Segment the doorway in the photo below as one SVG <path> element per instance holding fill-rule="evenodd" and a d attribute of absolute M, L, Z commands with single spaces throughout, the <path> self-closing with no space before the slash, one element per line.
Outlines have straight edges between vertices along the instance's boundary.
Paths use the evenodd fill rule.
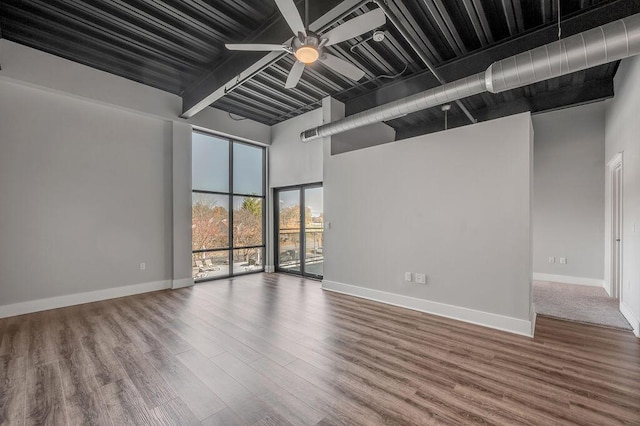
<path fill-rule="evenodd" d="M 611 185 L 610 192 L 611 218 L 611 282 L 611 296 L 622 301 L 622 293 L 623 289 L 622 282 L 622 222 L 623 218 L 622 213 L 622 192 L 623 188 L 622 159 L 622 154 L 618 154 L 609 164 L 610 178 Z"/>
<path fill-rule="evenodd" d="M 632 327 L 621 311 L 621 302 L 625 296 L 622 272 L 624 242 L 622 236 L 623 222 L 623 156 L 621 152 L 608 162 L 604 171 L 606 184 L 605 199 L 606 204 L 605 223 L 606 228 L 604 277 L 606 284 L 601 281 L 590 282 L 586 279 L 582 282 L 573 281 L 570 277 L 563 277 L 562 275 L 538 274 L 533 284 L 533 298 L 536 311 L 538 315 L 632 331 Z M 548 262 L 553 263 L 554 257 L 550 257 Z"/>
<path fill-rule="evenodd" d="M 294 274 L 317 279 L 322 279 L 324 262 L 323 231 L 324 226 L 323 207 L 323 190 L 321 183 L 299 185 L 275 189 L 274 193 L 275 207 L 275 271 Z"/>

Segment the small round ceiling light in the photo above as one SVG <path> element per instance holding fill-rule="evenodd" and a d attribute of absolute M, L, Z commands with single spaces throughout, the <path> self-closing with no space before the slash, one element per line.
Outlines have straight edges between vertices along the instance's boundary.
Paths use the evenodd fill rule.
<path fill-rule="evenodd" d="M 297 60 L 305 64 L 310 64 L 315 62 L 319 58 L 320 54 L 317 48 L 308 45 L 304 45 L 295 50 L 294 54 Z"/>
<path fill-rule="evenodd" d="M 385 37 L 385 35 L 384 31 L 378 30 L 374 32 L 372 38 L 375 42 L 380 42 L 384 41 Z"/>

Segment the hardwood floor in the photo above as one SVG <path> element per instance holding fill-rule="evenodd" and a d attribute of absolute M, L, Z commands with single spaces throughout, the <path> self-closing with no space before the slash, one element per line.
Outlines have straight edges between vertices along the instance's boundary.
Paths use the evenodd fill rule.
<path fill-rule="evenodd" d="M 630 333 L 539 317 L 533 339 L 338 294 L 322 291 L 318 282 L 277 274 L 260 274 L 205 284 L 174 291 L 169 290 L 0 320 L 0 424 L 54 424 L 287 425 L 462 424 L 640 424 L 640 341 Z"/>

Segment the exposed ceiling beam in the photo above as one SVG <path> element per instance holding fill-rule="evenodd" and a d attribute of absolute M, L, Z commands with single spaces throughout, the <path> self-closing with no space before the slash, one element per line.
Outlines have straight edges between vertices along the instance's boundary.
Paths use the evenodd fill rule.
<path fill-rule="evenodd" d="M 441 32 L 457 56 L 464 54 L 467 50 L 451 18 L 448 13 L 446 8 L 441 0 L 422 0 L 422 2 L 432 16 Z"/>
<path fill-rule="evenodd" d="M 246 52 L 230 53 L 221 65 L 212 70 L 185 89 L 182 94 L 183 110 L 181 117 L 188 119 L 226 94 L 227 88 L 250 77 L 276 61 L 287 53 L 283 52 L 271 52 L 265 55 L 264 52 Z M 362 0 L 324 0 L 319 2 L 314 2 L 310 5 L 309 16 L 312 22 L 308 27 L 313 31 L 317 31 L 331 24 L 362 4 Z M 292 35 L 291 30 L 278 12 L 277 18 L 272 20 L 263 28 L 257 30 L 247 42 L 276 43 L 284 43 L 291 39 Z"/>
<path fill-rule="evenodd" d="M 519 32 L 521 28 L 518 28 L 518 21 L 516 17 L 516 13 L 514 9 L 513 5 L 510 0 L 501 0 L 502 7 L 509 31 L 510 34 L 513 35 Z"/>
<path fill-rule="evenodd" d="M 540 93 L 536 96 L 518 98 L 512 101 L 499 104 L 492 107 L 474 110 L 473 114 L 480 121 L 485 121 L 528 111 L 536 113 L 605 100 L 614 97 L 614 89 L 613 78 L 591 81 L 579 86 L 566 87 L 562 89 Z M 396 140 L 399 140 L 443 130 L 444 122 L 440 120 L 433 120 L 419 125 L 406 127 L 400 126 L 392 121 L 387 123 L 398 127 L 396 131 Z M 449 129 L 470 124 L 463 114 L 457 114 L 449 117 L 448 124 Z"/>
<path fill-rule="evenodd" d="M 512 38 L 500 43 L 472 53 L 437 66 L 436 71 L 451 81 L 483 71 L 493 62 L 557 40 L 557 27 L 554 23 Z M 386 85 L 378 89 L 348 101 L 345 105 L 346 115 L 351 115 L 410 95 L 434 87 L 440 83 L 426 71 Z M 618 0 L 596 6 L 585 11 L 564 19 L 562 23 L 562 32 L 564 37 L 576 34 L 581 32 L 636 13 L 640 13 L 640 2 L 636 0 Z"/>
<path fill-rule="evenodd" d="M 463 0 L 464 8 L 472 23 L 475 32 L 480 41 L 482 46 L 485 46 L 493 43 L 493 36 L 490 29 L 487 18 L 481 3 L 479 1 L 471 0 Z"/>
<path fill-rule="evenodd" d="M 426 55 L 431 63 L 439 63 L 442 59 L 436 48 L 422 30 L 422 25 L 419 24 L 408 9 L 403 0 L 394 0 L 385 2 L 391 14 L 405 21 L 406 25 L 403 26 L 415 42 L 420 47 L 420 51 Z"/>

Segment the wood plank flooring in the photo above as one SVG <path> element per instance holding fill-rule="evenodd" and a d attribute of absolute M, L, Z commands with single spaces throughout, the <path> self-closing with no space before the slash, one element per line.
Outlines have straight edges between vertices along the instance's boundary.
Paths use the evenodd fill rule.
<path fill-rule="evenodd" d="M 539 317 L 534 339 L 320 290 L 320 283 L 280 274 L 261 274 L 220 281 L 174 291 L 169 290 L 0 320 L 0 424 L 104 425 L 147 424 L 182 425 L 310 425 L 453 424 L 603 425 L 624 424 L 640 425 L 640 341 L 632 333 Z"/>

